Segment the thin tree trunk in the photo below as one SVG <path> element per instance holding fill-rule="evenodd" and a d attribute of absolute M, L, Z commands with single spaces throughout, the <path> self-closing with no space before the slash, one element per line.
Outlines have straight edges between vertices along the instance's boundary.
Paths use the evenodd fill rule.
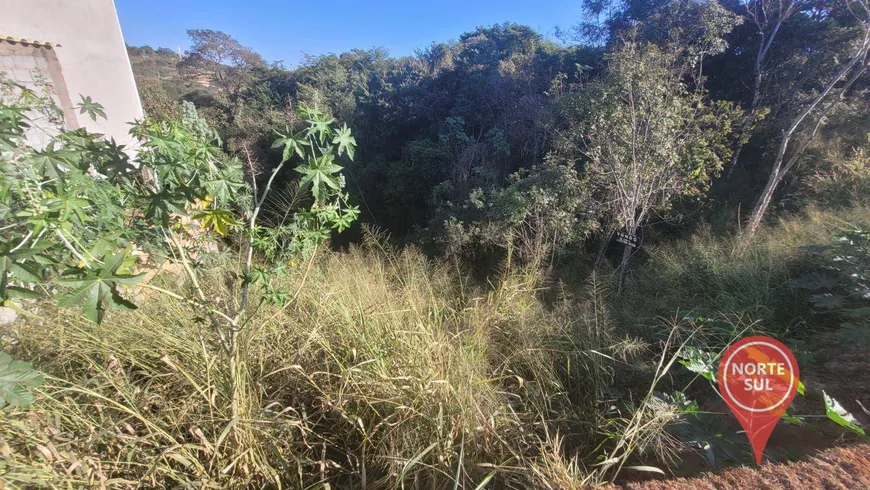
<path fill-rule="evenodd" d="M 603 231 L 599 248 L 594 263 L 594 268 L 597 268 L 602 262 L 604 257 L 613 234 L 613 233 L 609 227 Z"/>
<path fill-rule="evenodd" d="M 631 245 L 625 243 L 623 253 L 620 265 L 619 279 L 618 283 L 617 294 L 621 294 L 622 292 L 627 275 L 629 263 L 633 250 Z M 631 237 L 635 236 L 637 231 L 637 227 L 626 228 L 627 234 Z"/>
<path fill-rule="evenodd" d="M 623 289 L 627 273 L 632 250 L 630 245 L 625 244 L 624 247 L 623 255 L 621 260 L 617 293 L 617 294 L 621 294 Z"/>
<path fill-rule="evenodd" d="M 741 246 L 741 251 L 745 250 L 751 238 L 760 226 L 767 209 L 777 188 L 787 173 L 794 165 L 807 146 L 814 138 L 824 118 L 833 108 L 838 101 L 834 101 L 816 117 L 816 124 L 812 132 L 790 158 L 787 164 L 783 166 L 784 159 L 792 137 L 802 123 L 811 113 L 831 92 L 837 84 L 847 76 L 858 65 L 858 69 L 839 91 L 838 100 L 842 98 L 849 89 L 867 69 L 867 57 L 870 46 L 870 29 L 865 22 L 865 34 L 862 44 L 851 60 L 834 78 L 814 100 L 809 106 L 796 117 L 788 129 L 784 132 L 778 152 L 766 186 L 758 200 L 745 230 Z"/>
<path fill-rule="evenodd" d="M 746 119 L 741 127 L 738 144 L 726 169 L 725 180 L 729 179 L 737 165 L 738 160 L 743 148 L 752 134 L 752 126 L 756 121 L 756 115 L 761 99 L 761 88 L 766 56 L 777 34 L 784 22 L 788 20 L 797 10 L 797 2 L 791 1 L 784 5 L 779 1 L 778 6 L 778 15 L 775 23 L 769 34 L 764 30 L 769 24 L 769 20 L 763 11 L 764 5 L 756 5 L 756 8 L 762 7 L 761 17 L 758 10 L 748 12 L 749 17 L 753 19 L 758 27 L 759 34 L 761 38 L 754 68 L 754 76 L 753 95 L 750 108 L 746 115 Z"/>
<path fill-rule="evenodd" d="M 752 214 L 745 230 L 745 244 L 751 238 L 760 226 L 764 215 L 771 201 L 776 189 L 780 183 L 782 179 L 781 165 L 782 161 L 781 157 L 778 157 L 767 183 L 761 195 L 755 205 Z M 787 141 L 782 146 L 784 147 L 788 145 Z"/>
<path fill-rule="evenodd" d="M 754 78 L 753 95 L 750 108 L 746 115 L 746 119 L 740 129 L 738 144 L 726 169 L 725 176 L 725 180 L 729 180 L 736 166 L 740 155 L 748 139 L 751 135 L 750 131 L 751 127 L 754 122 L 755 114 L 760 102 L 761 85 L 763 74 L 764 61 L 766 54 L 787 14 L 781 11 L 778 21 L 768 37 L 763 27 L 757 20 L 755 25 L 758 25 L 761 38 L 754 68 Z"/>

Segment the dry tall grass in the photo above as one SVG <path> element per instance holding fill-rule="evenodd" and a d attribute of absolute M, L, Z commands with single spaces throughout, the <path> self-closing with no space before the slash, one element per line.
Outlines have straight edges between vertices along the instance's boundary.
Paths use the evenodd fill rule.
<path fill-rule="evenodd" d="M 703 230 L 690 240 L 652 247 L 648 263 L 637 266 L 625 297 L 606 301 L 606 282 L 592 275 L 585 290 L 572 295 L 546 279 L 540 261 L 508 270 L 487 286 L 471 286 L 466 275 L 411 248 L 393 250 L 374 239 L 340 254 L 322 254 L 313 267 L 293 269 L 280 288 L 300 293 L 286 308 L 252 305 L 252 319 L 240 333 L 241 360 L 233 374 L 202 313 L 182 302 L 156 293 L 143 299 L 139 311 L 113 312 L 101 326 L 88 323 L 71 311 L 40 306 L 39 319 L 26 319 L 4 329 L 3 350 L 32 363 L 48 376 L 31 410 L 0 410 L 0 474 L 9 488 L 504 488 L 570 489 L 614 478 L 617 468 L 654 461 L 655 453 L 675 450 L 664 429 L 677 414 L 650 395 L 667 373 L 677 346 L 696 332 L 696 325 L 653 323 L 656 316 L 675 318 L 675 310 L 701 309 L 749 323 L 760 318 L 762 329 L 792 327 L 801 311 L 787 309 L 803 300 L 788 289 L 787 280 L 800 264 L 800 245 L 824 242 L 845 223 L 869 222 L 865 209 L 834 215 L 815 211 L 784 220 L 761 235 L 747 255 L 735 254 L 732 243 Z M 202 283 L 210 298 L 223 307 L 238 300 L 236 260 L 225 255 L 203 265 Z M 624 331 L 638 331 L 651 342 L 667 337 L 668 341 L 648 350 Z M 166 289 L 184 290 L 171 274 L 155 279 Z M 776 324 L 783 310 L 792 316 L 782 325 Z M 711 332 L 700 332 L 692 341 L 705 339 Z"/>
<path fill-rule="evenodd" d="M 42 321 L 27 320 L 6 333 L 18 357 L 29 359 L 49 377 L 28 413 L 2 412 L 4 478 L 10 486 L 208 488 L 247 486 L 285 488 L 471 488 L 496 479 L 508 488 L 563 487 L 562 479 L 583 479 L 581 460 L 602 440 L 595 427 L 602 393 L 615 369 L 610 360 L 620 348 L 602 303 L 600 284 L 593 283 L 590 298 L 563 298 L 554 305 L 544 306 L 536 295 L 543 282 L 537 266 L 507 273 L 491 288 L 469 287 L 459 272 L 434 264 L 414 249 L 388 250 L 374 240 L 366 246 L 323 258 L 312 270 L 297 302 L 284 309 L 262 306 L 240 336 L 244 362 L 234 376 L 195 310 L 171 298 L 153 294 L 136 312 L 113 314 L 103 325 L 90 325 L 66 310 L 42 310 Z M 211 297 L 232 301 L 232 282 L 212 266 L 204 283 Z M 240 417 L 231 417 L 232 382 L 242 380 Z M 293 292 L 303 271 L 283 285 Z"/>
<path fill-rule="evenodd" d="M 807 329 L 804 323 L 809 304 L 805 295 L 791 288 L 788 281 L 818 267 L 811 255 L 801 251 L 800 246 L 828 243 L 842 229 L 855 226 L 870 227 L 870 211 L 866 208 L 851 208 L 834 211 L 811 208 L 801 213 L 781 217 L 777 223 L 762 229 L 756 236 L 751 247 L 743 254 L 739 253 L 738 238 L 718 236 L 709 226 L 703 226 L 690 237 L 651 245 L 645 250 L 647 262 L 635 268 L 625 296 L 619 303 L 616 313 L 624 326 L 630 323 L 645 324 L 657 316 L 670 318 L 693 309 L 707 317 L 728 318 L 730 322 L 750 323 L 757 322 L 762 331 L 781 334 Z"/>

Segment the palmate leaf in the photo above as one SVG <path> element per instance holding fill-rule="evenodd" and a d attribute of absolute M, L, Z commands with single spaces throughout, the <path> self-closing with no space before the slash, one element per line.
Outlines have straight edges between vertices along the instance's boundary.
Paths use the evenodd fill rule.
<path fill-rule="evenodd" d="M 337 145 L 337 152 L 340 157 L 343 152 L 346 152 L 350 159 L 353 160 L 355 151 L 356 143 L 355 138 L 351 135 L 351 131 L 345 123 L 341 128 L 336 131 L 336 136 L 333 138 L 332 143 Z"/>
<path fill-rule="evenodd" d="M 9 405 L 22 408 L 28 408 L 33 402 L 33 396 L 28 388 L 40 387 L 44 382 L 44 377 L 37 371 L 33 369 L 30 363 L 14 360 L 6 352 L 0 352 L 0 408 Z"/>
<path fill-rule="evenodd" d="M 48 200 L 44 205 L 51 213 L 57 213 L 57 217 L 58 221 L 63 222 L 70 221 L 73 217 L 74 224 L 81 225 L 88 220 L 88 214 L 85 209 L 92 205 L 89 200 L 77 196 L 74 190 L 71 190 Z"/>
<path fill-rule="evenodd" d="M 205 188 L 209 195 L 213 196 L 218 204 L 227 204 L 235 201 L 238 194 L 245 189 L 245 184 L 240 173 L 237 168 L 226 168 L 217 171 L 207 179 L 204 183 Z"/>
<path fill-rule="evenodd" d="M 344 212 L 333 219 L 333 227 L 340 233 L 349 228 L 359 215 L 359 206 L 353 206 L 344 210 Z"/>
<path fill-rule="evenodd" d="M 181 151 L 182 147 L 180 143 L 168 136 L 161 133 L 153 132 L 148 134 L 148 139 L 143 144 L 146 148 L 150 148 L 159 153 L 170 153 L 170 154 Z"/>
<path fill-rule="evenodd" d="M 143 197 L 147 202 L 144 213 L 145 218 L 154 220 L 159 222 L 165 226 L 169 224 L 170 214 L 185 214 L 185 207 L 186 200 L 180 196 L 166 188 L 156 193 L 148 189 L 149 194 Z"/>
<path fill-rule="evenodd" d="M 231 228 L 240 226 L 243 224 L 235 219 L 235 215 L 231 211 L 219 209 L 211 209 L 196 214 L 193 218 L 200 220 L 203 227 L 207 229 L 211 228 L 221 236 L 226 236 L 228 232 Z"/>
<path fill-rule="evenodd" d="M 63 157 L 62 153 L 57 152 L 50 150 L 46 150 L 41 152 L 37 152 L 28 159 L 33 169 L 37 171 L 41 175 L 47 178 L 56 179 L 64 170 L 69 164 Z"/>
<path fill-rule="evenodd" d="M 270 278 L 272 274 L 269 269 L 254 267 L 249 273 L 249 274 L 245 279 L 246 283 L 253 284 L 261 283 L 265 284 L 268 283 Z"/>
<path fill-rule="evenodd" d="M 100 268 L 81 271 L 79 276 L 61 278 L 56 281 L 59 285 L 75 288 L 72 292 L 63 295 L 58 303 L 59 306 L 69 306 L 77 304 L 83 304 L 83 316 L 95 323 L 100 323 L 109 307 L 114 307 L 122 309 L 136 309 L 134 305 L 122 297 L 117 289 L 117 285 L 135 285 L 145 274 L 134 275 L 125 273 L 127 254 L 127 249 L 115 254 L 106 254 L 103 258 Z"/>
<path fill-rule="evenodd" d="M 286 135 L 282 134 L 279 134 L 279 138 L 273 143 L 272 148 L 279 148 L 283 146 L 282 161 L 289 161 L 295 153 L 298 157 L 303 158 L 305 153 L 304 148 L 308 143 L 305 138 L 305 133 L 301 132 L 294 134 L 289 131 Z"/>
<path fill-rule="evenodd" d="M 308 120 L 309 126 L 306 132 L 306 136 L 315 136 L 322 144 L 331 135 L 331 125 L 335 120 L 325 115 L 319 113 L 311 116 Z"/>
<path fill-rule="evenodd" d="M 102 163 L 97 169 L 98 172 L 106 176 L 111 180 L 115 181 L 130 174 L 136 170 L 136 167 L 131 164 L 128 156 L 122 152 L 119 152 L 106 162 Z"/>
<path fill-rule="evenodd" d="M 80 109 L 80 114 L 84 114 L 86 113 L 90 116 L 92 120 L 96 121 L 98 116 L 99 116 L 106 120 L 106 115 L 103 107 L 100 103 L 93 101 L 90 96 L 84 96 L 80 95 L 82 101 L 76 105 L 76 108 Z"/>
<path fill-rule="evenodd" d="M 686 346 L 680 354 L 681 359 L 678 361 L 690 371 L 697 373 L 712 382 L 715 382 L 715 376 L 716 362 L 719 357 L 712 353 L 705 351 L 693 346 Z"/>
<path fill-rule="evenodd" d="M 310 185 L 312 193 L 317 201 L 323 200 L 328 195 L 328 188 L 335 190 L 341 189 L 341 181 L 338 174 L 342 169 L 342 167 L 333 163 L 334 157 L 330 154 L 326 154 L 319 158 L 309 157 L 308 162 L 295 168 L 295 170 L 304 175 L 300 182 L 300 187 L 304 188 Z"/>

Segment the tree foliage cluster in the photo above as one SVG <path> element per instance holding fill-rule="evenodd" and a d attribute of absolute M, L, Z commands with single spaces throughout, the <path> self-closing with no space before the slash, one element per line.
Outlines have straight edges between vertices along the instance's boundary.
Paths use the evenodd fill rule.
<path fill-rule="evenodd" d="M 792 1 L 609 1 L 585 1 L 586 21 L 560 34 L 565 42 L 553 42 L 528 27 L 509 23 L 476 29 L 449 42 L 434 43 L 411 56 L 391 57 L 382 48 L 306 57 L 296 69 L 269 63 L 228 35 L 213 31 L 191 30 L 192 48 L 177 64 L 176 76 L 161 81 L 165 92 L 194 102 L 227 139 L 230 153 L 254 153 L 273 165 L 278 156 L 267 148 L 275 127 L 293 128 L 300 124 L 294 108 L 301 105 L 316 107 L 352 128 L 361 144 L 346 176 L 365 221 L 390 230 L 393 236 L 435 245 L 453 254 L 520 240 L 564 247 L 599 233 L 604 242 L 619 228 L 632 234 L 649 222 L 677 219 L 698 209 L 698 203 L 712 195 L 714 205 L 755 210 L 747 226 L 754 232 L 776 198 L 798 194 L 820 169 L 829 169 L 866 142 L 868 4 L 862 0 Z M 200 81 L 193 90 L 180 88 L 192 80 Z M 785 199 L 783 206 L 807 201 Z"/>

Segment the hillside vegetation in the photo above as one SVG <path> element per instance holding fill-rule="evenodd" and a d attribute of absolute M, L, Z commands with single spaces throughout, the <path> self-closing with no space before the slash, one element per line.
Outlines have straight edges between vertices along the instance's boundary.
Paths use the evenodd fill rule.
<path fill-rule="evenodd" d="M 556 43 L 517 23 L 485 27 L 398 59 L 377 48 L 308 58 L 292 70 L 268 61 L 224 32 L 192 29 L 190 51 L 127 47 L 147 115 L 130 130 L 139 143 L 135 156 L 87 130 L 65 128 L 49 95 L 0 80 L 0 299 L 9 322 L 0 327 L 0 478 L 9 488 L 514 488 L 571 489 L 592 486 L 761 485 L 785 467 L 789 480 L 835 485 L 863 481 L 865 470 L 809 470 L 839 457 L 854 467 L 867 447 L 830 448 L 865 441 L 870 391 L 863 380 L 870 346 L 870 134 L 867 62 L 870 50 L 870 5 L 866 0 L 713 2 L 657 0 L 583 3 L 588 18 Z M 771 335 L 788 345 L 799 360 L 803 387 L 771 438 L 761 473 L 733 467 L 753 463 L 748 442 L 712 382 L 720 356 L 730 343 L 752 334 Z M 28 146 L 27 132 L 46 119 L 58 125 L 57 137 L 45 149 Z M 76 108 L 85 117 L 106 117 L 98 94 L 86 94 Z M 703 480 L 664 480 L 707 473 Z"/>

